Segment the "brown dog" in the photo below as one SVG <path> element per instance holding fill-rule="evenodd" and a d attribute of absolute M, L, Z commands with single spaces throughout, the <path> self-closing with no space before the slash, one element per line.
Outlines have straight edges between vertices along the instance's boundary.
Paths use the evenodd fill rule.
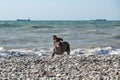
<path fill-rule="evenodd" d="M 54 45 L 56 47 L 60 47 L 61 45 L 61 41 L 63 41 L 63 39 L 62 38 L 58 38 L 56 35 L 53 35 Z"/>
<path fill-rule="evenodd" d="M 68 42 L 64 42 L 63 39 L 61 38 L 59 38 L 55 35 L 53 35 L 54 45 L 55 47 L 53 51 L 52 57 L 54 57 L 55 54 L 61 55 L 65 52 L 67 52 L 68 56 L 70 53 L 70 46 Z M 62 40 L 63 42 L 61 42 Z"/>

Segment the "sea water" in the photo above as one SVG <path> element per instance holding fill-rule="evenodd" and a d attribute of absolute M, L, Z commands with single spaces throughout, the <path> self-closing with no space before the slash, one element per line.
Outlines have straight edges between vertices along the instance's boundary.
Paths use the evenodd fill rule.
<path fill-rule="evenodd" d="M 96 49 L 100 48 L 100 49 L 104 50 L 104 48 L 108 50 L 109 52 L 109 49 L 117 49 L 117 51 L 120 47 L 120 21 L 93 21 L 95 22 L 87 21 L 0 21 L 0 48 L 3 53 L 5 48 L 5 50 L 11 50 L 15 49 L 19 51 L 24 51 L 24 50 L 29 49 L 33 51 L 34 52 L 33 48 L 34 49 L 38 49 L 38 52 L 36 53 L 45 53 L 43 52 L 49 53 L 49 49 L 51 52 L 54 47 L 53 42 L 52 35 L 56 35 L 59 37 L 63 38 L 63 40 L 69 42 L 72 52 L 78 51 L 78 49 L 79 49 L 81 53 L 81 49 L 85 49 L 92 48 Z M 23 50 L 20 49 L 25 49 Z"/>

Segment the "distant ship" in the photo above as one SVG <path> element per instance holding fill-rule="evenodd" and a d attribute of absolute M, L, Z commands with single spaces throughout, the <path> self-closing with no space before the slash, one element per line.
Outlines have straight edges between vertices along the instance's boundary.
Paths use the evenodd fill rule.
<path fill-rule="evenodd" d="M 97 19 L 94 21 L 108 21 L 105 19 Z"/>
<path fill-rule="evenodd" d="M 108 20 L 105 19 L 98 19 L 94 20 L 90 20 L 90 22 L 103 22 Z"/>
<path fill-rule="evenodd" d="M 31 21 L 29 17 L 28 19 L 17 19 L 17 21 Z"/>

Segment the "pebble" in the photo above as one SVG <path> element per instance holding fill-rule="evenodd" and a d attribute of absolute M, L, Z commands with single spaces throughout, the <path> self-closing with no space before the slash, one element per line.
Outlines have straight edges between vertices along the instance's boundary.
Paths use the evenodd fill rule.
<path fill-rule="evenodd" d="M 51 58 L 50 56 L 41 56 L 37 57 L 27 56 L 7 58 L 3 57 L 0 58 L 0 80 L 2 79 L 15 80 L 120 80 L 120 55 L 93 55 L 85 56 L 69 55 L 71 56 L 64 55 L 60 55 L 58 56 L 57 56 L 52 59 Z"/>

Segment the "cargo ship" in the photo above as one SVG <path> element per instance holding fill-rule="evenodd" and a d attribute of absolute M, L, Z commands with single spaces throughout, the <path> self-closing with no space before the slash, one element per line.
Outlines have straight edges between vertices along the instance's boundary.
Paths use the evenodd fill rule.
<path fill-rule="evenodd" d="M 29 17 L 28 19 L 17 19 L 17 21 L 31 21 Z"/>

